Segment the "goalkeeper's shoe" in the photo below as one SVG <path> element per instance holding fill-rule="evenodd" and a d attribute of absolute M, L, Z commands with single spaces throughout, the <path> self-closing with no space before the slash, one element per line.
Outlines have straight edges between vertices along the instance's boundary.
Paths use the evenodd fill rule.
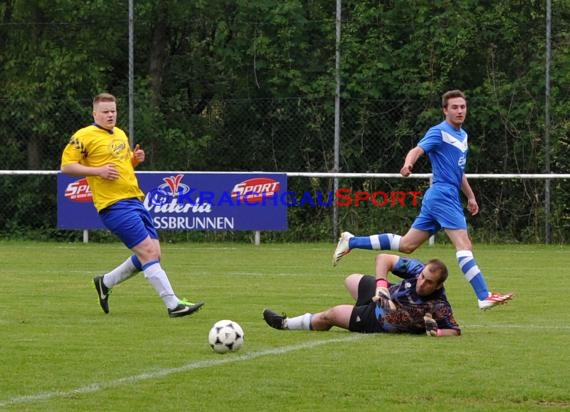
<path fill-rule="evenodd" d="M 281 315 L 269 309 L 264 309 L 263 313 L 263 317 L 266 323 L 273 328 L 280 330 L 286 329 L 286 314 Z"/>
<path fill-rule="evenodd" d="M 103 276 L 98 276 L 94 278 L 93 277 L 93 281 L 98 295 L 99 303 L 104 312 L 104 313 L 108 314 L 109 312 L 108 298 L 111 291 L 103 282 Z"/>
<path fill-rule="evenodd" d="M 488 297 L 483 300 L 478 300 L 478 305 L 481 310 L 485 310 L 490 309 L 496 306 L 501 305 L 506 303 L 513 298 L 513 293 L 509 293 L 503 294 L 493 292 L 493 293 L 490 292 Z"/>
<path fill-rule="evenodd" d="M 349 242 L 352 237 L 354 237 L 353 233 L 347 232 L 342 232 L 333 255 L 332 262 L 332 266 L 336 266 L 340 259 L 346 255 L 350 252 Z"/>
<path fill-rule="evenodd" d="M 176 307 L 172 309 L 168 309 L 168 314 L 171 318 L 187 316 L 199 310 L 204 304 L 204 302 L 192 303 L 185 300 L 179 300 Z"/>

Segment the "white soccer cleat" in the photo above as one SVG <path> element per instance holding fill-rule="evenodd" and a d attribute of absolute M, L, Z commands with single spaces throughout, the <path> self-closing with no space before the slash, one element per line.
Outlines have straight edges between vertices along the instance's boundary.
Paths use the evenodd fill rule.
<path fill-rule="evenodd" d="M 513 293 L 502 294 L 493 292 L 492 291 L 486 299 L 482 300 L 478 300 L 478 305 L 481 310 L 485 310 L 490 309 L 496 306 L 501 305 L 506 303 L 513 298 Z"/>
<path fill-rule="evenodd" d="M 354 235 L 349 232 L 342 232 L 339 239 L 337 246 L 333 255 L 332 262 L 333 267 L 336 266 L 339 260 L 350 252 L 349 241 Z"/>

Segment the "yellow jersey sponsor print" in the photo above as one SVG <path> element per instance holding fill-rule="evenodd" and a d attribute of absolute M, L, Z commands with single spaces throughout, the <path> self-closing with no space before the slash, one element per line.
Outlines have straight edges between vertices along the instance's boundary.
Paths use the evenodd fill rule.
<path fill-rule="evenodd" d="M 100 167 L 110 163 L 114 164 L 120 176 L 115 180 L 107 180 L 97 176 L 86 176 L 93 196 L 94 207 L 99 211 L 122 199 L 133 198 L 144 199 L 144 194 L 139 187 L 132 163 L 133 153 L 130 149 L 128 139 L 124 131 L 116 127 L 110 131 L 91 125 L 77 131 L 71 138 L 63 152 L 61 166 L 76 163 L 91 167 Z"/>

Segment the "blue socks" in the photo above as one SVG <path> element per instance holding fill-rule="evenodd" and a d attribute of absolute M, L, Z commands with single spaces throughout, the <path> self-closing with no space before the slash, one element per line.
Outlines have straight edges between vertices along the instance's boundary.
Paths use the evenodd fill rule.
<path fill-rule="evenodd" d="M 475 260 L 471 251 L 467 250 L 458 250 L 456 253 L 457 260 L 460 268 L 468 282 L 470 283 L 476 294 L 478 299 L 483 300 L 489 296 L 489 291 L 484 278 Z"/>
<path fill-rule="evenodd" d="M 350 238 L 349 243 L 349 249 L 390 250 L 399 251 L 399 248 L 401 237 L 402 236 L 390 233 L 385 233 L 381 234 L 368 236 L 357 236 Z"/>

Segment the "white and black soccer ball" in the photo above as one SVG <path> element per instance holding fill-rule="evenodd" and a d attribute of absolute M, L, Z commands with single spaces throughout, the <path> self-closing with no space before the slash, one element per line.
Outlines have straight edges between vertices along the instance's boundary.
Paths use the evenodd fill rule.
<path fill-rule="evenodd" d="M 209 332 L 208 339 L 210 346 L 215 352 L 220 353 L 234 352 L 240 349 L 244 342 L 244 333 L 242 327 L 237 322 L 230 320 L 220 320 L 213 325 Z"/>

